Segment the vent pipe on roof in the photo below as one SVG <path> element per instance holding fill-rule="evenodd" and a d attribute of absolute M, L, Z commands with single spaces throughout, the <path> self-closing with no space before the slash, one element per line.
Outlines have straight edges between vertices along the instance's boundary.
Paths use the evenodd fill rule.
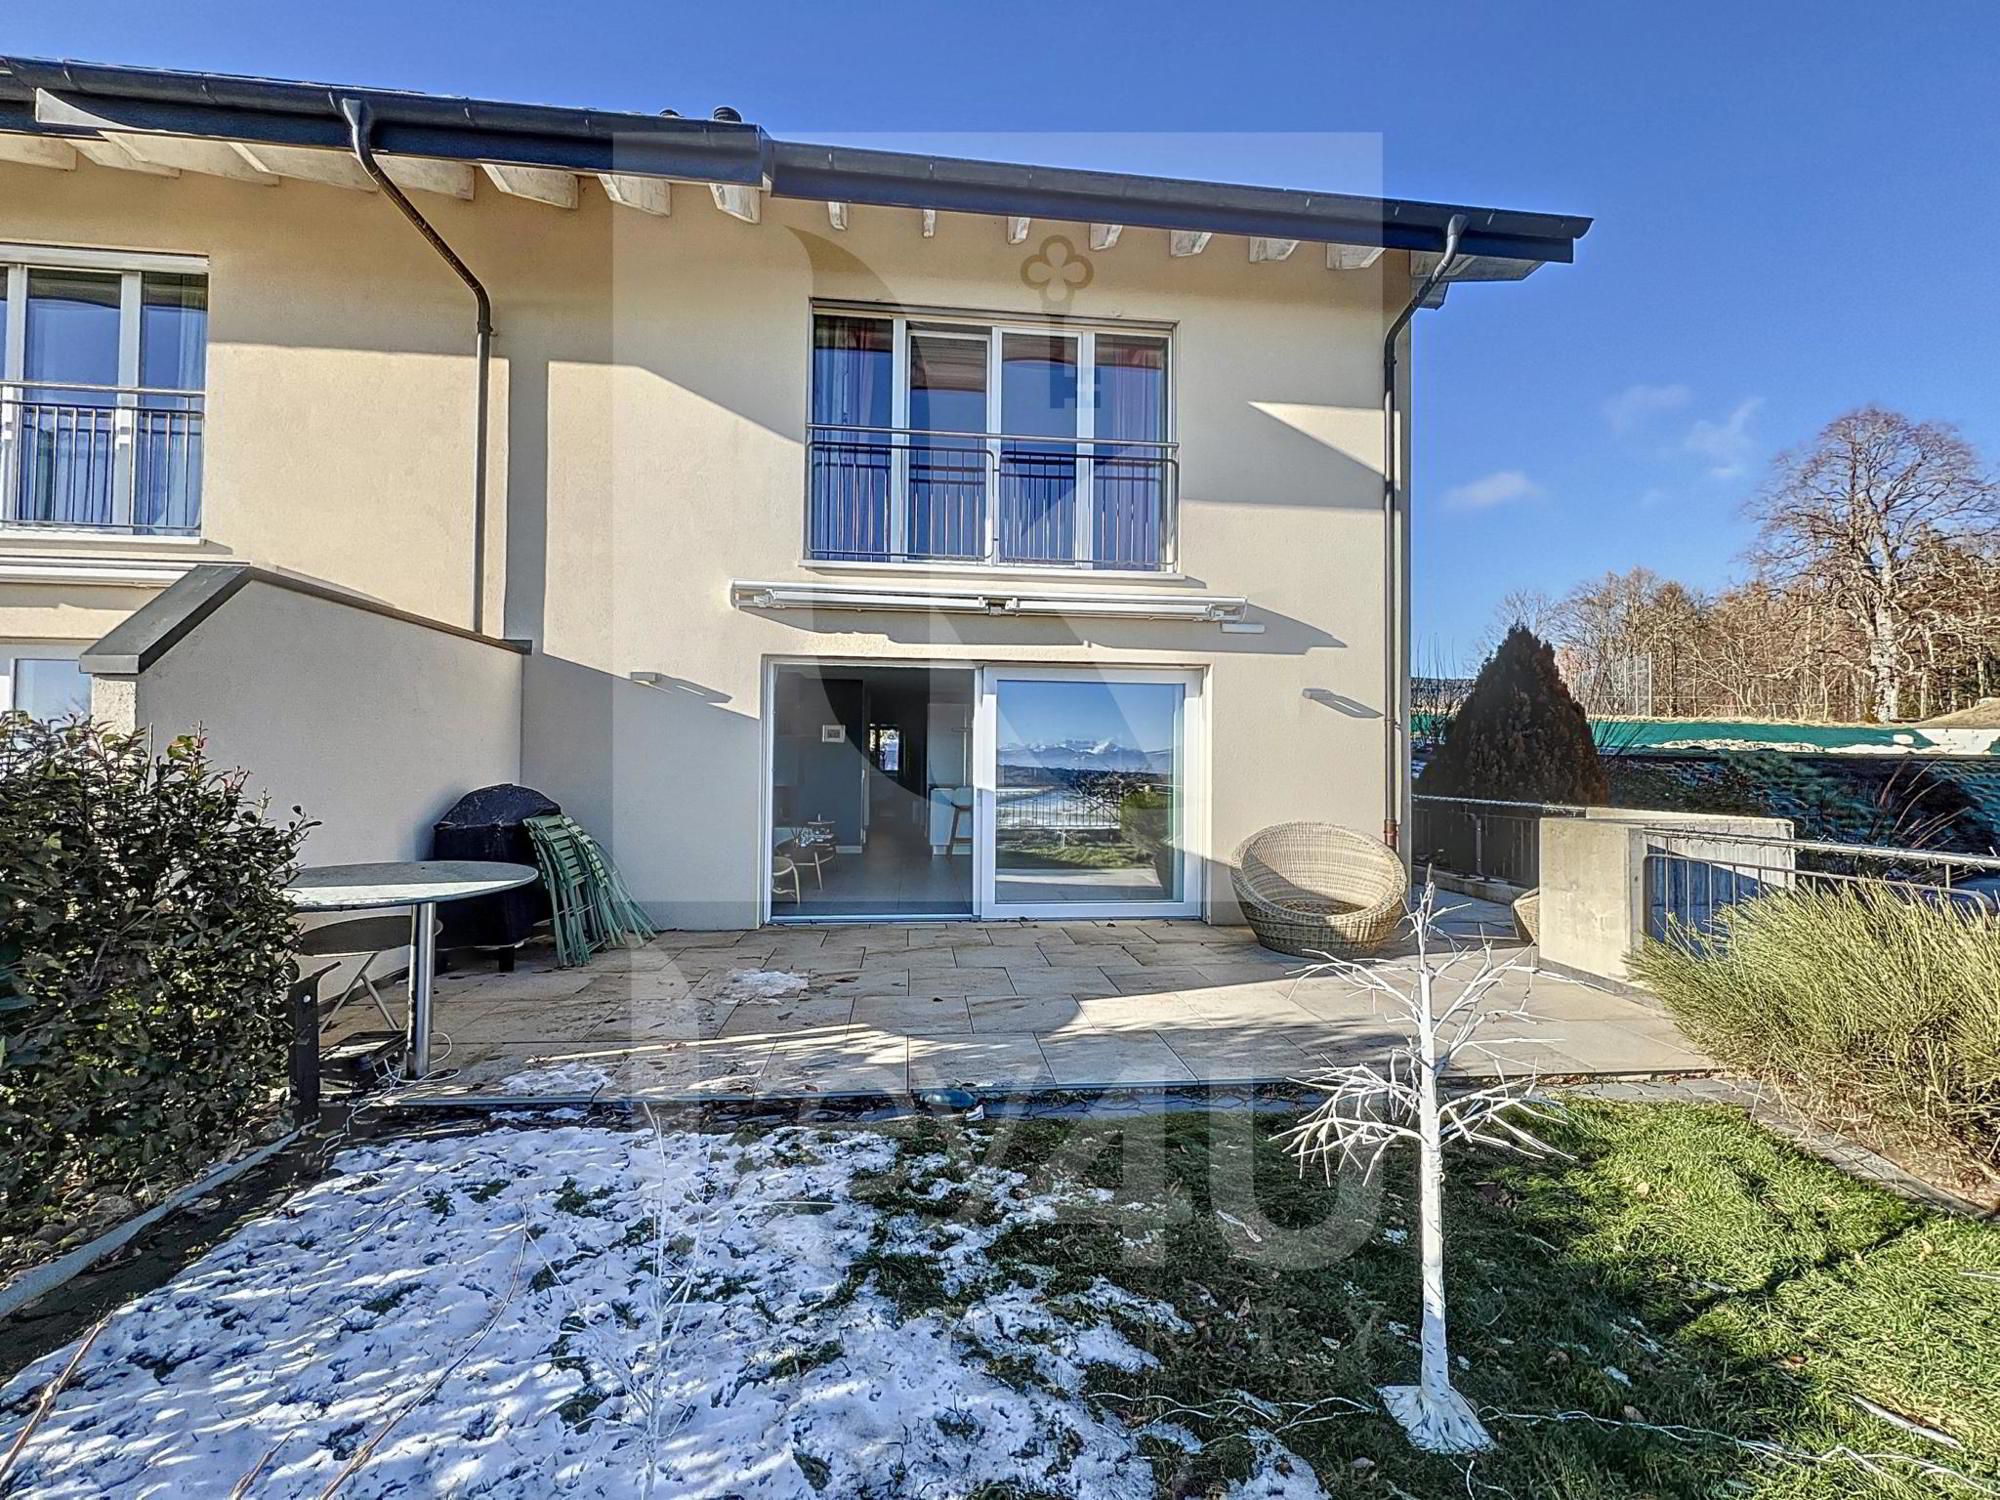
<path fill-rule="evenodd" d="M 731 106 L 723 105 L 715 108 L 712 112 L 712 119 L 717 122 L 732 123 L 742 123 L 743 117 L 739 111 Z"/>
<path fill-rule="evenodd" d="M 1404 803 L 1403 785 L 1408 766 L 1407 705 L 1404 577 L 1406 561 L 1402 544 L 1401 474 L 1397 392 L 1399 340 L 1414 317 L 1453 268 L 1468 216 L 1454 213 L 1448 221 L 1442 255 L 1385 334 L 1383 350 L 1385 438 L 1384 463 L 1384 778 L 1385 809 L 1382 841 L 1399 851 Z"/>
<path fill-rule="evenodd" d="M 472 537 L 472 591 L 470 629 L 483 633 L 491 354 L 493 333 L 490 296 L 481 282 L 380 165 L 369 144 L 370 116 L 366 102 L 349 96 L 338 100 L 338 109 L 348 123 L 352 150 L 361 167 L 473 293 L 476 307 L 476 349 L 477 383 L 474 447 L 474 484 Z"/>

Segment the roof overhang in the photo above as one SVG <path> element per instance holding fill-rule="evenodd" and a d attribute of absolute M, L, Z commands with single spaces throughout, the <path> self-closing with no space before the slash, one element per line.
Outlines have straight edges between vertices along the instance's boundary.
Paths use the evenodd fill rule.
<path fill-rule="evenodd" d="M 1148 176 L 779 142 L 773 145 L 771 190 L 774 196 L 1236 235 L 1250 238 L 1441 252 L 1449 219 L 1461 213 L 1469 220 L 1461 242 L 1463 255 L 1540 263 L 1573 260 L 1573 244 L 1591 221 L 1573 217 Z"/>
<path fill-rule="evenodd" d="M 14 86 L 15 121 L 26 93 L 34 127 L 62 136 L 119 134 L 186 138 L 344 151 L 349 131 L 338 107 L 342 99 L 357 99 L 369 106 L 375 150 L 392 155 L 590 172 L 624 173 L 761 186 L 768 176 L 769 139 L 755 125 L 443 97 L 384 90 L 12 58 L 3 62 Z"/>
<path fill-rule="evenodd" d="M 825 201 L 832 233 L 847 229 L 853 204 L 916 211 L 928 238 L 938 212 L 998 217 L 1011 243 L 1020 243 L 1035 218 L 1089 224 L 1092 250 L 1109 251 L 1128 225 L 1167 231 L 1173 257 L 1200 254 L 1216 234 L 1247 239 L 1251 263 L 1285 261 L 1303 241 L 1325 245 L 1328 269 L 1365 272 L 1385 249 L 1410 252 L 1416 275 L 1443 249 L 1448 221 L 1461 213 L 1468 222 L 1450 281 L 1519 279 L 1545 263 L 1568 263 L 1591 221 L 1583 217 L 777 141 L 751 123 L 446 97 L 394 90 L 0 56 L 0 160 L 61 168 L 81 155 L 98 164 L 169 177 L 185 169 L 267 185 L 285 177 L 366 190 L 373 186 L 352 162 L 342 100 L 366 104 L 373 148 L 403 185 L 468 198 L 480 172 L 498 191 L 564 209 L 577 205 L 576 178 L 596 175 L 615 204 L 657 215 L 670 212 L 670 181 L 707 184 L 718 210 L 754 225 L 762 196 Z"/>
<path fill-rule="evenodd" d="M 1242 622 L 1248 606 L 1245 598 L 1208 595 L 1165 595 L 1104 592 L 1088 593 L 1008 589 L 913 590 L 887 585 L 849 585 L 736 580 L 730 584 L 731 602 L 737 609 L 763 611 L 803 609 L 874 612 L 960 614 L 1005 617 L 1036 616 L 1190 621 L 1223 624 Z"/>

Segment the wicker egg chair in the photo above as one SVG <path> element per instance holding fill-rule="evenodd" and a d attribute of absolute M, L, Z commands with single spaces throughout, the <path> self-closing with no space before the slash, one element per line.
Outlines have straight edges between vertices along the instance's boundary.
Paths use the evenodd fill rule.
<path fill-rule="evenodd" d="M 1407 913 L 1408 876 L 1396 854 L 1381 842 L 1348 829 L 1323 823 L 1300 822 L 1271 826 L 1251 836 L 1236 852 L 1231 881 L 1246 920 L 1264 947 L 1298 956 L 1360 957 L 1389 942 Z"/>

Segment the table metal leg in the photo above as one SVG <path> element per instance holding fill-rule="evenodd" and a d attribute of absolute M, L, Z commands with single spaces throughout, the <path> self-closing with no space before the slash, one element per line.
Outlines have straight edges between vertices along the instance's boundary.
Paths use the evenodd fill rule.
<path fill-rule="evenodd" d="M 436 953 L 435 903 L 419 903 L 412 908 L 411 958 L 408 977 L 409 1002 L 407 1023 L 406 1076 L 419 1081 L 430 1072 L 430 1038 L 432 1026 L 432 1006 Z"/>

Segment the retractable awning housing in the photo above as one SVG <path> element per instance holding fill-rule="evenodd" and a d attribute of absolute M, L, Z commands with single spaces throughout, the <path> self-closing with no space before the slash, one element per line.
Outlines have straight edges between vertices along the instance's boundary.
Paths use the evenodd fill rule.
<path fill-rule="evenodd" d="M 733 607 L 753 611 L 828 610 L 962 614 L 1007 617 L 1030 616 L 1193 621 L 1228 625 L 1244 622 L 1249 601 L 1241 597 L 1110 593 L 1093 594 L 1011 589 L 907 589 L 890 586 L 746 581 L 738 579 L 729 585 Z"/>

